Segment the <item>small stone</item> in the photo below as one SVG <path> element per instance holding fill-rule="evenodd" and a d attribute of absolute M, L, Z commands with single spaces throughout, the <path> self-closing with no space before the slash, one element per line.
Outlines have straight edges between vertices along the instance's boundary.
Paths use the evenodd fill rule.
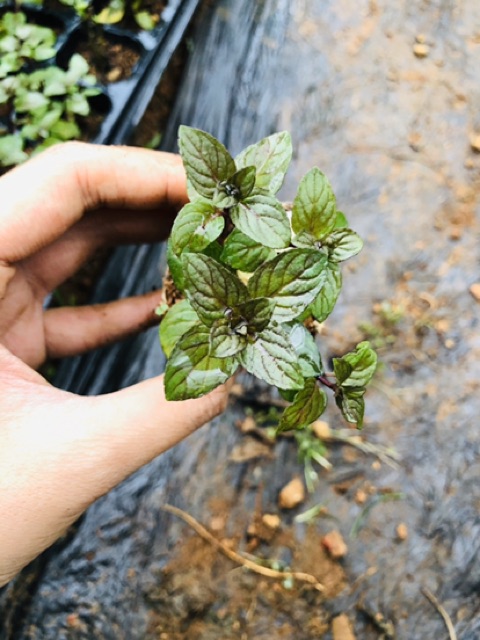
<path fill-rule="evenodd" d="M 243 386 L 239 383 L 234 383 L 231 388 L 230 390 L 230 394 L 236 397 L 241 397 L 243 396 L 245 391 Z"/>
<path fill-rule="evenodd" d="M 218 532 L 222 531 L 225 527 L 226 522 L 225 521 L 225 517 L 220 515 L 216 515 L 218 516 L 213 516 L 210 521 L 210 529 L 213 531 Z"/>
<path fill-rule="evenodd" d="M 332 630 L 333 640 L 356 640 L 350 621 L 346 614 L 342 614 L 335 617 L 332 621 Z"/>
<path fill-rule="evenodd" d="M 430 49 L 429 45 L 422 43 L 418 43 L 418 42 L 413 45 L 413 51 L 414 55 L 418 58 L 425 58 L 429 55 Z"/>
<path fill-rule="evenodd" d="M 341 534 L 338 530 L 331 531 L 322 538 L 322 543 L 332 558 L 337 559 L 343 558 L 348 552 L 348 548 Z"/>
<path fill-rule="evenodd" d="M 362 489 L 358 489 L 355 494 L 355 502 L 360 505 L 364 505 L 368 498 L 368 494 Z"/>
<path fill-rule="evenodd" d="M 288 484 L 284 486 L 279 495 L 279 506 L 284 509 L 293 509 L 304 501 L 305 497 L 305 489 L 303 483 L 299 477 L 294 477 Z"/>
<path fill-rule="evenodd" d="M 416 132 L 411 132 L 408 136 L 408 143 L 410 147 L 413 151 L 418 152 L 422 150 L 423 146 L 423 139 L 420 133 Z"/>
<path fill-rule="evenodd" d="M 262 521 L 264 525 L 270 529 L 275 530 L 276 530 L 280 527 L 281 521 L 279 516 L 275 514 L 264 514 L 262 517 Z"/>
<path fill-rule="evenodd" d="M 448 349 L 450 350 L 454 348 L 456 344 L 454 340 L 450 338 L 447 338 L 444 342 L 444 346 Z"/>
<path fill-rule="evenodd" d="M 253 417 L 252 416 L 248 416 L 241 422 L 240 427 L 240 431 L 243 433 L 248 433 L 254 431 L 255 431 L 257 425 Z"/>
<path fill-rule="evenodd" d="M 406 524 L 404 523 L 400 523 L 396 528 L 396 536 L 399 541 L 405 541 L 408 537 L 408 528 Z"/>
<path fill-rule="evenodd" d="M 473 151 L 477 153 L 480 153 L 480 134 L 472 134 L 470 137 L 470 145 Z"/>
<path fill-rule="evenodd" d="M 108 82 L 115 82 L 120 79 L 120 78 L 122 74 L 122 69 L 119 67 L 114 67 L 108 72 L 107 77 Z"/>
<path fill-rule="evenodd" d="M 425 44 L 426 42 L 426 35 L 422 33 L 419 33 L 415 38 L 416 42 L 420 44 Z"/>
<path fill-rule="evenodd" d="M 475 299 L 475 300 L 480 302 L 480 281 L 479 283 L 475 283 L 470 286 L 469 291 L 471 294 Z"/>
<path fill-rule="evenodd" d="M 449 235 L 451 240 L 456 241 L 460 240 L 462 236 L 462 230 L 460 226 L 456 225 L 450 229 L 450 231 Z"/>
<path fill-rule="evenodd" d="M 380 461 L 377 460 L 372 463 L 371 468 L 376 471 L 380 470 L 381 469 L 381 465 Z"/>
<path fill-rule="evenodd" d="M 324 440 L 328 440 L 331 436 L 331 432 L 329 424 L 327 422 L 320 420 L 316 420 L 311 426 L 312 429 L 317 438 Z"/>
<path fill-rule="evenodd" d="M 447 319 L 439 319 L 435 324 L 435 329 L 440 333 L 444 334 L 446 333 L 450 330 L 451 326 L 451 322 Z"/>

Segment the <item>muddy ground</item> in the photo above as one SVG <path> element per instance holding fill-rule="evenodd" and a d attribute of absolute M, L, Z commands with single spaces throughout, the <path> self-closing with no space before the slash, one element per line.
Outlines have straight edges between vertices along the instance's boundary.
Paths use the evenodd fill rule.
<path fill-rule="evenodd" d="M 315 164 L 331 178 L 341 208 L 366 241 L 363 253 L 344 269 L 344 287 L 337 309 L 325 324 L 321 338 L 325 362 L 367 337 L 376 345 L 382 363 L 368 396 L 364 442 L 391 450 L 400 460 L 395 464 L 347 444 L 327 442 L 331 471 L 317 467 L 319 481 L 296 509 L 279 508 L 279 490 L 294 477 L 305 477 L 293 439 L 283 439 L 272 446 L 257 432 L 245 435 L 240 428 L 251 408 L 260 426 L 269 404 L 255 402 L 261 392 L 246 379 L 226 414 L 144 469 L 94 505 L 68 538 L 38 561 L 4 592 L 0 604 L 5 638 L 107 638 L 181 640 L 359 639 L 442 640 L 450 637 L 439 607 L 449 615 L 459 640 L 480 638 L 480 441 L 478 424 L 480 367 L 479 284 L 480 90 L 480 6 L 477 0 L 400 2 L 384 0 L 268 0 L 244 3 L 225 0 L 212 3 L 190 44 L 192 50 L 164 146 L 173 149 L 177 124 L 181 122 L 204 128 L 223 140 L 233 152 L 275 130 L 290 129 L 297 152 L 282 195 L 291 200 L 300 177 Z M 67 363 L 59 370 L 59 384 L 83 393 L 103 393 L 159 372 L 163 365 L 154 330 L 135 340 Z M 98 288 L 97 299 L 143 291 L 161 282 L 162 247 L 118 251 Z M 300 581 L 272 580 L 241 569 L 183 522 L 160 508 L 164 503 L 176 504 L 205 525 L 228 547 L 264 558 L 268 565 L 311 573 L 325 586 L 322 592 Z M 340 559 L 333 559 L 321 541 L 332 530 L 340 532 L 349 550 Z M 266 532 L 260 518 L 265 514 L 279 515 L 279 530 Z M 346 427 L 332 407 L 324 417 L 332 430 Z M 294 517 L 319 504 L 322 508 L 306 523 Z M 424 593 L 437 597 L 435 607 Z"/>

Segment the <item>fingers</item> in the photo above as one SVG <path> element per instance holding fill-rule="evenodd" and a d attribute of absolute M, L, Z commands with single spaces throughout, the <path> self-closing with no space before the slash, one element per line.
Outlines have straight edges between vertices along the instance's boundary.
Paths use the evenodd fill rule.
<path fill-rule="evenodd" d="M 229 384 L 219 387 L 209 394 L 199 399 L 176 402 L 167 402 L 164 393 L 163 376 L 145 381 L 123 390 L 107 395 L 87 398 L 93 421 L 97 424 L 98 436 L 104 444 L 104 452 L 108 459 L 106 466 L 109 470 L 109 476 L 105 480 L 104 492 L 108 490 L 129 474 L 161 453 L 170 448 L 207 422 L 225 410 L 228 399 Z"/>
<path fill-rule="evenodd" d="M 31 274 L 31 280 L 39 286 L 38 298 L 43 299 L 46 295 L 70 277 L 101 247 L 110 247 L 125 244 L 134 244 L 158 242 L 166 238 L 177 210 L 171 212 L 163 210 L 144 211 L 140 210 L 105 211 L 104 209 L 90 212 L 53 243 L 45 247 L 22 262 Z"/>
<path fill-rule="evenodd" d="M 186 185 L 185 176 L 179 157 L 171 154 L 136 148 L 99 146 L 81 143 L 66 143 L 55 146 L 5 175 L 0 182 L 0 200 L 2 204 L 0 215 L 0 259 L 8 264 L 25 258 L 51 243 L 78 221 L 86 210 L 101 208 L 157 210 L 164 207 L 167 211 L 178 210 L 186 201 Z"/>
<path fill-rule="evenodd" d="M 103 396 L 80 398 L 25 377 L 5 375 L 3 368 L 0 372 L 0 497 L 0 586 L 58 538 L 67 528 L 94 501 L 139 468 L 224 410 L 228 391 L 223 387 L 200 399 L 169 403 L 165 400 L 162 377 L 144 382 L 124 390 Z"/>
<path fill-rule="evenodd" d="M 110 303 L 77 307 L 64 307 L 47 310 L 44 315 L 44 329 L 47 354 L 52 358 L 60 358 L 77 355 L 96 348 L 115 342 L 135 333 L 146 329 L 158 323 L 158 318 L 154 312 L 160 301 L 161 297 L 161 291 L 155 291 L 144 295 L 122 299 Z"/>

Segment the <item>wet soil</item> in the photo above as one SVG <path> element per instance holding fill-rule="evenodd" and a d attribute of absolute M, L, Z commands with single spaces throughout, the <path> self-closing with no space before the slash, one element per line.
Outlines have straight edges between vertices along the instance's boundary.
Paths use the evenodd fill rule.
<path fill-rule="evenodd" d="M 141 56 L 140 52 L 136 50 L 128 43 L 117 38 L 105 34 L 101 28 L 90 26 L 82 30 L 75 50 L 83 56 L 89 64 L 91 71 L 102 85 L 127 79 L 131 76 Z"/>
<path fill-rule="evenodd" d="M 304 476 L 294 439 L 284 438 L 272 445 L 263 429 L 273 400 L 247 378 L 225 414 L 139 472 L 93 506 L 68 539 L 43 557 L 1 595 L 0 612 L 21 612 L 9 619 L 7 638 L 142 638 L 169 640 L 289 639 L 302 640 L 340 640 L 338 615 L 346 615 L 356 639 L 426 640 L 449 637 L 441 615 L 424 594 L 431 591 L 451 618 L 459 640 L 480 638 L 480 441 L 478 429 L 480 364 L 480 304 L 473 286 L 480 281 L 479 217 L 480 155 L 474 144 L 479 134 L 480 5 L 473 0 L 411 4 L 374 1 L 266 0 L 248 5 L 224 0 L 213 4 L 192 40 L 195 54 L 190 58 L 162 145 L 173 150 L 179 122 L 201 127 L 223 140 L 233 153 L 274 130 L 289 129 L 293 136 L 295 156 L 282 193 L 290 201 L 300 177 L 315 164 L 328 175 L 337 194 L 338 205 L 365 240 L 364 251 L 344 268 L 344 287 L 335 312 L 324 325 L 320 338 L 324 363 L 366 337 L 376 345 L 382 363 L 367 398 L 366 426 L 359 443 L 385 447 L 397 453 L 397 464 L 334 439 L 325 441 L 332 470 L 317 469 L 318 481 L 299 506 L 288 511 L 277 504 L 280 491 L 292 478 Z M 105 393 L 161 372 L 164 363 L 154 329 L 140 337 L 61 365 L 57 384 L 80 393 Z M 162 247 L 120 249 L 99 283 L 95 300 L 138 293 L 160 284 L 165 257 Z M 183 522 L 160 509 L 164 503 L 178 504 L 234 550 L 315 575 L 328 589 L 323 593 L 297 582 L 267 580 L 234 565 Z M 345 556 L 334 560 L 325 550 L 324 535 L 338 530 L 348 547 Z M 280 528 L 268 538 L 257 529 L 260 516 L 278 515 Z M 332 406 L 324 417 L 330 428 L 343 431 L 345 426 Z M 240 428 L 253 406 L 256 431 L 245 434 Z M 308 523 L 294 518 L 317 506 Z"/>

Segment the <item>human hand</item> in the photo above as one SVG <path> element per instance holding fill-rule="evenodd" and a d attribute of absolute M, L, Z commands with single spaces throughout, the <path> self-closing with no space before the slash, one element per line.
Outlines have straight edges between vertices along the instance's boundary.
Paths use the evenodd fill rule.
<path fill-rule="evenodd" d="M 186 200 L 185 176 L 180 159 L 174 155 L 140 149 L 69 143 L 52 148 L 5 175 L 0 181 L 0 514 L 0 587 L 58 538 L 92 502 L 146 463 L 225 409 L 226 392 L 223 387 L 197 400 L 166 403 L 162 376 L 104 396 L 82 397 L 51 387 L 35 370 L 46 358 L 74 355 L 118 339 L 156 323 L 154 310 L 160 296 L 157 292 L 93 307 L 43 309 L 44 297 L 77 270 L 99 246 L 157 241 L 166 238 L 175 214 Z"/>

